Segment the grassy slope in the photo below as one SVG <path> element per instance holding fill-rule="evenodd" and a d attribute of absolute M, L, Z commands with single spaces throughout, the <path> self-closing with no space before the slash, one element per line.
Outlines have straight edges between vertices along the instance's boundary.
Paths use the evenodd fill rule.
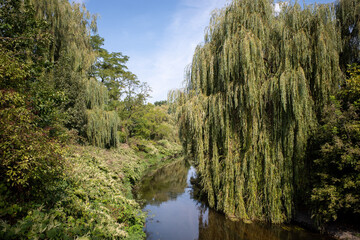
<path fill-rule="evenodd" d="M 90 146 L 69 145 L 67 150 L 65 177 L 54 186 L 49 186 L 49 194 L 43 199 L 23 204 L 27 209 L 22 219 L 12 224 L 0 220 L 0 239 L 12 239 L 37 238 L 44 239 L 48 238 L 55 239 L 138 239 L 145 237 L 142 230 L 145 218 L 138 204 L 133 198 L 131 188 L 151 166 L 157 166 L 171 161 L 173 156 L 182 149 L 179 145 L 162 140 L 157 143 L 153 142 L 139 141 L 133 142 L 133 149 L 124 144 L 117 149 L 107 150 Z"/>

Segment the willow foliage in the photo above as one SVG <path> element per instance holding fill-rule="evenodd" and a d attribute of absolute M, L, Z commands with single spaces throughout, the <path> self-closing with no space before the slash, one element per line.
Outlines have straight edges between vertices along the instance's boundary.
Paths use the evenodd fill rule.
<path fill-rule="evenodd" d="M 346 64 L 360 62 L 360 48 L 359 50 L 360 42 L 360 5 L 358 0 L 341 0 L 335 5 L 336 9 L 336 15 L 338 22 L 339 28 L 341 32 L 341 37 L 343 46 L 343 50 L 340 56 L 343 71 L 347 70 L 346 69 Z"/>
<path fill-rule="evenodd" d="M 47 60 L 54 66 L 43 74 L 44 81 L 63 92 L 65 96 L 65 100 L 62 105 L 63 110 L 66 114 L 66 121 L 65 125 L 69 128 L 75 128 L 88 138 L 89 142 L 96 146 L 107 147 L 116 146 L 118 141 L 117 134 L 117 129 L 119 120 L 116 113 L 104 110 L 108 100 L 108 91 L 105 86 L 94 79 L 88 77 L 89 71 L 96 58 L 96 53 L 92 47 L 91 42 L 91 31 L 96 29 L 96 17 L 92 16 L 86 9 L 84 5 L 73 3 L 72 4 L 67 0 L 29 0 L 33 5 L 38 18 L 44 20 L 48 23 L 48 30 L 51 32 L 53 41 L 49 45 Z"/>
<path fill-rule="evenodd" d="M 108 93 L 108 89 L 104 85 L 93 78 L 92 78 L 87 82 L 86 91 L 86 102 L 87 106 L 89 109 L 98 108 L 104 108 L 105 104 L 107 104 L 107 103 L 109 99 Z"/>
<path fill-rule="evenodd" d="M 85 6 L 81 6 L 80 4 L 72 4 L 67 0 L 29 0 L 34 5 L 38 18 L 46 20 L 49 24 L 50 31 L 53 35 L 54 40 L 49 51 L 49 60 L 53 62 L 57 62 L 62 55 L 68 57 L 67 61 L 72 65 L 74 71 L 83 72 L 83 73 L 88 71 L 95 59 L 95 55 L 91 48 L 90 37 L 90 31 L 96 29 L 96 21 L 95 16 L 93 16 L 86 10 Z"/>
<path fill-rule="evenodd" d="M 95 108 L 97 109 L 88 110 L 87 113 L 88 120 L 87 127 L 87 135 L 89 140 L 92 145 L 102 147 L 106 147 L 117 146 L 118 142 L 117 132 L 119 121 L 117 114 L 114 110 L 110 112 Z"/>
<path fill-rule="evenodd" d="M 86 92 L 86 102 L 88 110 L 87 111 L 87 121 L 86 134 L 89 141 L 92 145 L 102 147 L 110 147 L 114 146 L 116 147 L 119 141 L 117 132 L 119 126 L 120 120 L 116 111 L 106 111 L 105 106 L 108 101 L 108 91 L 106 87 L 95 79 L 91 78 L 87 83 Z"/>
<path fill-rule="evenodd" d="M 303 10 L 298 4 L 284 5 L 280 13 L 275 13 L 273 5 L 267 0 L 235 0 L 226 7 L 214 13 L 206 33 L 204 44 L 197 47 L 186 77 L 186 86 L 183 91 L 173 92 L 170 97 L 177 110 L 181 136 L 185 149 L 192 154 L 196 161 L 203 188 L 207 194 L 210 206 L 244 219 L 254 219 L 270 221 L 276 223 L 291 220 L 294 208 L 294 196 L 301 188 L 304 183 L 304 153 L 308 137 L 317 125 L 317 120 L 322 108 L 339 84 L 342 74 L 339 65 L 339 53 L 341 49 L 340 34 L 336 27 L 336 20 L 333 6 L 329 5 L 306 6 Z"/>

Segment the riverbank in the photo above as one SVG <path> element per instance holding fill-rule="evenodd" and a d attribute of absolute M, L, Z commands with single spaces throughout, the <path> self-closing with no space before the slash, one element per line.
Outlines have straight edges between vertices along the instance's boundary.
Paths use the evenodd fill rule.
<path fill-rule="evenodd" d="M 329 223 L 325 225 L 321 232 L 315 222 L 311 217 L 311 215 L 306 209 L 302 209 L 299 211 L 297 211 L 291 223 L 299 227 L 295 227 L 295 230 L 301 229 L 305 229 L 315 233 L 321 233 L 325 236 L 331 237 L 331 239 L 348 240 L 360 240 L 360 230 L 355 225 L 356 223 L 353 225 L 341 223 Z M 193 187 L 193 193 L 196 198 L 204 204 L 207 204 L 207 198 L 201 190 L 201 185 L 198 178 L 192 178 L 191 183 Z M 234 222 L 241 224 L 251 224 L 255 223 L 260 224 L 266 224 L 259 221 L 254 221 L 254 222 L 237 218 L 236 216 L 226 216 L 226 218 Z M 289 229 L 286 227 L 284 227 L 284 229 Z M 292 228 L 288 228 L 291 230 L 293 230 Z M 274 226 L 279 226 L 275 224 Z M 284 226 L 279 225 L 280 227 Z"/>
<path fill-rule="evenodd" d="M 181 151 L 181 147 L 175 143 L 170 143 L 164 140 L 156 142 L 134 140 L 130 145 L 124 144 L 115 149 L 109 150 L 91 146 L 69 145 L 66 148 L 64 173 L 55 184 L 48 186 L 44 193 L 39 195 L 26 202 L 17 199 L 10 203 L 1 203 L 7 205 L 2 208 L 1 216 L 7 216 L 7 221 L 2 217 L 0 221 L 0 239 L 31 239 L 35 238 L 42 239 L 141 239 L 145 237 L 143 230 L 145 218 L 138 203 L 134 199 L 132 192 L 132 187 L 142 176 L 146 170 L 152 167 L 164 164 L 172 161 L 172 156 L 176 156 Z"/>
<path fill-rule="evenodd" d="M 336 239 L 343 240 L 360 240 L 360 231 L 353 226 L 343 224 L 339 223 L 331 223 L 324 225 L 322 232 Z M 300 211 L 298 211 L 295 215 L 293 221 L 294 223 L 304 227 L 313 231 L 319 231 L 314 220 L 310 217 L 312 216 L 304 210 Z"/>
<path fill-rule="evenodd" d="M 297 240 L 301 239 L 312 240 L 333 240 L 329 237 L 312 231 L 308 231 L 295 225 L 284 225 L 270 224 L 263 222 L 251 222 L 235 221 L 226 216 L 222 213 L 208 207 L 207 203 L 198 199 L 199 188 L 196 185 L 196 169 L 183 160 L 181 161 L 175 161 L 160 168 L 155 171 L 150 171 L 142 178 L 137 191 L 139 199 L 142 202 L 143 210 L 148 213 L 145 228 L 148 240 L 166 239 L 179 240 L 189 239 L 210 240 L 231 240 L 235 239 L 258 240 L 266 239 L 273 240 Z"/>

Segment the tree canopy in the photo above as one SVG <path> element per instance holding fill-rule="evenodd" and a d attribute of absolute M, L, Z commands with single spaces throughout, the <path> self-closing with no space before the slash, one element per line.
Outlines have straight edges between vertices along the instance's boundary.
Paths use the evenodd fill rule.
<path fill-rule="evenodd" d="M 301 6 L 297 4 L 283 4 L 280 13 L 275 13 L 273 4 L 266 0 L 234 0 L 224 8 L 215 12 L 212 16 L 204 38 L 204 43 L 197 47 L 186 77 L 186 88 L 172 93 L 169 100 L 177 110 L 181 138 L 186 151 L 195 159 L 202 185 L 210 206 L 243 219 L 258 219 L 277 223 L 290 220 L 294 212 L 294 203 L 303 192 L 307 177 L 305 173 L 306 162 L 304 158 L 308 140 L 317 127 L 324 107 L 343 82 L 344 77 L 339 60 L 345 53 L 347 42 L 342 36 L 336 9 L 341 9 L 345 6 L 359 8 L 358 1 L 341 1 L 337 4 Z M 350 17 L 345 26 L 357 27 L 358 21 Z M 350 35 L 358 42 L 350 48 L 359 50 L 358 39 L 353 30 Z"/>

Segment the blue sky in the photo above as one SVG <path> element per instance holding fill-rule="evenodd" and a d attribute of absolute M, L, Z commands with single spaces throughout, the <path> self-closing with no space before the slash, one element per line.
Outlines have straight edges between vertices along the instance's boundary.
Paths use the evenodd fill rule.
<path fill-rule="evenodd" d="M 223 7 L 229 0 L 74 0 L 77 2 L 85 3 L 87 9 L 93 14 L 98 14 L 98 33 L 105 39 L 105 43 L 104 47 L 111 52 L 121 52 L 131 58 L 127 65 L 130 71 L 137 75 L 139 80 L 148 83 L 152 89 L 151 97 L 148 102 L 153 102 L 166 99 L 169 90 L 182 87 L 184 76 L 184 70 L 187 65 L 191 63 L 192 56 L 196 46 L 203 41 L 205 27 L 208 25 L 211 13 L 214 9 Z M 321 0 L 316 2 L 321 3 L 334 2 L 329 0 Z M 315 1 L 305 0 L 305 3 L 309 4 Z"/>

